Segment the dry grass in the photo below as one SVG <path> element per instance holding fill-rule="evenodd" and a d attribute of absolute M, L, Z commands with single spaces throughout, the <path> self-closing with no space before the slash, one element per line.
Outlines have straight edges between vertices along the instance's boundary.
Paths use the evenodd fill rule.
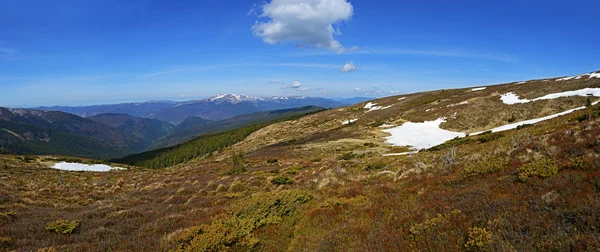
<path fill-rule="evenodd" d="M 502 137 L 485 142 L 475 141 L 458 146 L 454 162 L 446 163 L 447 149 L 423 152 L 408 156 L 381 157 L 381 153 L 394 150 L 382 143 L 378 128 L 371 126 L 375 121 L 399 122 L 403 120 L 432 119 L 439 113 L 459 113 L 447 127 L 470 129 L 498 124 L 503 117 L 483 121 L 483 111 L 462 112 L 461 106 L 445 107 L 467 99 L 472 108 L 504 111 L 502 104 L 494 103 L 495 96 L 518 86 L 511 84 L 490 87 L 478 93 L 463 89 L 414 94 L 400 101 L 398 96 L 375 101 L 380 105 L 395 105 L 389 109 L 365 113 L 364 104 L 325 112 L 266 128 L 255 133 L 245 141 L 205 159 L 200 159 L 168 169 L 150 170 L 133 168 L 129 170 L 104 173 L 68 172 L 50 169 L 41 157 L 29 163 L 8 155 L 0 156 L 0 250 L 34 251 L 41 249 L 60 251 L 148 251 L 202 248 L 243 250 L 250 249 L 269 251 L 294 250 L 309 251 L 332 250 L 340 251 L 495 250 L 529 251 L 536 250 L 599 250 L 600 219 L 597 214 L 600 204 L 600 118 L 577 120 L 598 107 L 580 111 L 526 128 L 505 132 Z M 578 105 L 580 98 L 568 98 L 512 108 L 518 119 L 543 115 Z M 247 171 L 239 174 L 227 174 L 231 152 L 242 150 L 245 154 Z M 72 233 L 46 231 L 47 224 L 60 219 L 79 223 Z M 571 88 L 571 81 L 543 88 L 543 93 Z M 339 121 L 343 118 L 359 118 L 356 124 L 343 127 Z M 542 168 L 548 159 L 555 166 L 548 177 Z M 532 83 L 521 84 L 524 96 L 536 86 Z M 429 115 L 419 108 L 444 107 Z M 538 105 L 545 108 L 532 112 Z M 527 180 L 519 179 L 526 172 Z"/>

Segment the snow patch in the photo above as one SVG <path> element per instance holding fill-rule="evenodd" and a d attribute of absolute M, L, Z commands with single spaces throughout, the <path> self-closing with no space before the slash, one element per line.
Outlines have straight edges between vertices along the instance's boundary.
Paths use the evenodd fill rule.
<path fill-rule="evenodd" d="M 458 132 L 454 132 L 442 129 L 439 127 L 442 122 L 446 122 L 444 118 L 438 118 L 437 120 L 420 123 L 407 122 L 400 126 L 393 128 L 383 130 L 381 131 L 389 133 L 392 135 L 386 138 L 388 143 L 397 146 L 411 146 L 413 150 L 417 150 L 430 147 L 441 144 L 456 137 L 462 137 L 466 136 L 466 133 Z M 587 107 L 580 107 L 547 116 L 523 121 L 505 125 L 491 129 L 492 132 L 497 132 L 509 130 L 517 128 L 519 126 L 527 124 L 533 124 L 568 114 L 578 110 L 584 109 Z M 391 155 L 404 155 L 410 153 L 392 153 Z M 471 135 L 477 135 L 486 131 L 471 133 Z M 599 101 L 593 102 L 592 105 L 600 104 L 600 99 Z"/>
<path fill-rule="evenodd" d="M 393 106 L 394 105 L 384 106 L 386 107 L 381 106 L 377 106 L 377 104 L 375 103 L 369 102 L 362 108 L 367 109 L 369 110 L 365 112 L 369 112 L 377 110 L 382 110 L 387 109 Z"/>
<path fill-rule="evenodd" d="M 61 162 L 52 166 L 51 168 L 67 171 L 82 171 L 103 172 L 107 172 L 113 170 L 122 170 L 125 168 L 116 167 L 112 167 L 107 165 L 101 164 L 97 164 L 91 165 L 79 163 L 73 163 Z"/>
<path fill-rule="evenodd" d="M 459 103 L 454 104 L 450 104 L 446 106 L 448 107 L 452 107 L 460 105 L 464 105 L 469 103 L 468 101 L 464 101 Z"/>
<path fill-rule="evenodd" d="M 477 88 L 472 88 L 471 91 L 479 91 L 484 90 L 488 87 L 481 87 Z"/>
<path fill-rule="evenodd" d="M 440 118 L 434 121 L 427 121 L 420 123 L 407 122 L 400 126 L 394 128 L 382 130 L 392 135 L 386 138 L 388 143 L 397 146 L 410 146 L 416 150 L 434 146 L 456 137 L 463 137 L 467 134 L 458 132 L 454 132 L 442 129 L 439 127 L 442 122 L 446 122 L 444 118 Z"/>
<path fill-rule="evenodd" d="M 398 98 L 398 100 L 403 100 L 407 98 L 408 97 L 400 97 L 402 98 Z"/>
<path fill-rule="evenodd" d="M 547 120 L 571 113 L 578 110 L 584 109 L 587 107 L 583 106 L 585 107 L 580 107 L 554 114 L 539 118 L 532 119 L 518 122 L 505 125 L 501 126 L 491 129 L 492 132 L 497 132 L 515 129 L 520 126 L 527 124 L 533 124 Z M 479 134 L 484 132 L 483 130 L 482 132 L 478 132 L 472 133 L 474 135 Z M 600 101 L 595 101 L 597 102 L 592 103 L 592 105 L 597 105 Z"/>
<path fill-rule="evenodd" d="M 347 125 L 355 122 L 359 119 L 356 118 L 354 119 L 352 119 L 342 122 L 342 125 Z"/>
<path fill-rule="evenodd" d="M 376 104 L 376 103 L 369 102 L 362 108 L 366 109 L 370 109 L 378 104 Z"/>
<path fill-rule="evenodd" d="M 530 100 L 528 99 L 520 99 L 515 93 L 511 92 L 501 95 L 500 99 L 506 104 L 513 105 L 511 104 L 526 103 L 539 100 L 555 99 L 561 97 L 580 96 L 588 96 L 586 95 L 600 96 L 600 88 L 585 88 L 583 89 L 563 92 L 550 94 Z"/>
<path fill-rule="evenodd" d="M 378 126 L 381 128 L 386 128 L 395 127 L 395 125 L 389 124 L 385 124 Z"/>
<path fill-rule="evenodd" d="M 412 151 L 410 152 L 394 153 L 390 153 L 384 154 L 381 156 L 400 156 L 412 154 L 418 153 L 418 151 Z"/>

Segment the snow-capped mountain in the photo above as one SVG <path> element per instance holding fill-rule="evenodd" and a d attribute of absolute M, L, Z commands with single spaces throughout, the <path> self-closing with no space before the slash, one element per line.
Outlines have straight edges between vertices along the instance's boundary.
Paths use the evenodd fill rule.
<path fill-rule="evenodd" d="M 64 106 L 44 107 L 36 108 L 45 111 L 60 111 L 74 114 L 83 117 L 91 117 L 99 114 L 112 113 L 125 114 L 137 117 L 152 118 L 175 124 L 182 122 L 190 116 L 200 117 L 209 120 L 221 120 L 240 115 L 265 111 L 294 108 L 308 106 L 317 106 L 326 108 L 330 108 L 348 105 L 342 102 L 317 97 L 299 96 L 281 96 L 261 97 L 233 94 L 221 94 L 199 100 L 194 100 L 182 102 L 164 101 L 153 101 L 137 103 L 129 103 L 73 107 Z"/>
<path fill-rule="evenodd" d="M 317 97 L 295 96 L 286 97 L 284 96 L 260 97 L 232 94 L 220 94 L 202 100 L 190 101 L 178 103 L 172 107 L 159 111 L 150 117 L 176 124 L 180 123 L 190 116 L 200 117 L 204 119 L 213 120 L 221 120 L 240 115 L 265 111 L 293 108 L 308 106 L 317 106 L 327 108 L 332 108 L 347 105 L 336 101 Z"/>

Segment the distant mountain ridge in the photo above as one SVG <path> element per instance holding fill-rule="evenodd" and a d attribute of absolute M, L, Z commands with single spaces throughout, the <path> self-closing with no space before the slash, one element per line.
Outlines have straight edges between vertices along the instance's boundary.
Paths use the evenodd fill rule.
<path fill-rule="evenodd" d="M 61 106 L 34 108 L 47 111 L 60 111 L 70 113 L 84 117 L 90 117 L 99 114 L 113 113 L 124 114 L 136 117 L 140 117 L 156 119 L 176 125 L 184 121 L 189 117 L 199 117 L 206 120 L 218 121 L 240 115 L 273 110 L 286 109 L 308 106 L 315 106 L 329 108 L 344 106 L 349 104 L 333 100 L 318 97 L 298 96 L 284 96 L 258 97 L 245 95 L 229 94 L 221 94 L 203 99 L 182 102 L 164 101 L 160 101 L 140 103 L 127 103 L 108 105 L 102 105 L 75 107 Z"/>
<path fill-rule="evenodd" d="M 90 117 L 99 114 L 112 113 L 125 114 L 137 117 L 148 117 L 154 113 L 163 109 L 172 107 L 178 102 L 170 101 L 148 101 L 150 102 L 132 103 L 109 104 L 103 105 L 81 106 L 62 106 L 40 107 L 32 108 L 35 109 L 49 111 L 59 111 L 74 114 L 83 117 Z"/>

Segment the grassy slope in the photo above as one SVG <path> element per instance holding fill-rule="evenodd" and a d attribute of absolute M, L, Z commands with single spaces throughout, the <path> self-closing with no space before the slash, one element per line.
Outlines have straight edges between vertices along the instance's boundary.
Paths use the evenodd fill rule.
<path fill-rule="evenodd" d="M 267 122 L 308 114 L 323 110 L 323 108 L 314 106 L 306 106 L 297 108 L 261 112 L 237 116 L 227 119 L 219 121 L 210 121 L 199 118 L 189 118 L 174 129 L 172 133 L 158 140 L 153 144 L 152 149 L 171 146 L 188 141 L 200 135 L 216 132 L 221 132 L 241 128 L 255 124 L 261 124 Z"/>
<path fill-rule="evenodd" d="M 409 156 L 381 157 L 380 153 L 391 148 L 383 145 L 370 124 L 385 115 L 356 109 L 359 105 L 342 111 L 332 110 L 267 127 L 255 132 L 250 138 L 207 159 L 196 159 L 169 169 L 136 169 L 106 173 L 67 173 L 45 168 L 38 162 L 24 163 L 11 156 L 0 156 L 0 177 L 9 179 L 0 181 L 0 245 L 4 249 L 33 250 L 51 246 L 59 250 L 221 250 L 228 248 L 239 250 L 354 250 L 358 251 L 387 250 L 498 250 L 502 251 L 563 250 L 598 250 L 600 246 L 597 236 L 600 223 L 597 212 L 600 203 L 600 105 L 524 128 L 505 132 L 486 141 L 479 140 L 480 136 L 473 136 L 456 146 L 454 157 L 448 162 L 451 145 Z M 73 234 L 55 234 L 44 229 L 45 224 L 60 218 L 79 221 L 80 225 Z M 246 150 L 247 172 L 237 175 L 225 175 L 230 166 L 229 158 L 233 150 Z M 356 115 L 364 116 L 357 124 L 342 127 L 339 120 Z M 286 135 L 273 135 L 276 126 L 285 130 Z M 257 147 L 247 147 L 250 141 L 262 144 Z M 292 184 L 275 184 L 274 181 L 292 181 Z M 301 129 L 311 133 L 300 135 Z"/>

